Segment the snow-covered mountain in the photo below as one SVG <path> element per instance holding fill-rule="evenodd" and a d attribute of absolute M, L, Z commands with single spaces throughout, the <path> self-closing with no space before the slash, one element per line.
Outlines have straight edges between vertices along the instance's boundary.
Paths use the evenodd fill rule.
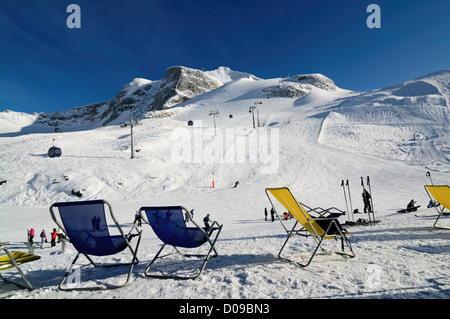
<path fill-rule="evenodd" d="M 450 70 L 445 70 L 383 89 L 367 92 L 356 92 L 339 88 L 331 79 L 319 74 L 301 74 L 283 78 L 261 79 L 250 74 L 231 70 L 225 67 L 206 72 L 182 67 L 169 68 L 165 78 L 159 81 L 136 79 L 126 85 L 112 100 L 49 115 L 45 114 L 32 115 L 7 111 L 0 113 L 1 132 L 0 137 L 19 137 L 27 133 L 45 133 L 39 145 L 30 145 L 36 154 L 46 154 L 45 139 L 49 144 L 53 138 L 63 145 L 74 137 L 64 134 L 54 135 L 54 124 L 63 132 L 77 132 L 88 135 L 108 122 L 115 133 L 114 123 L 121 124 L 129 119 L 129 106 L 133 105 L 136 115 L 144 125 L 140 128 L 144 133 L 136 132 L 136 149 L 160 149 L 166 147 L 161 153 L 165 156 L 174 153 L 173 135 L 179 130 L 190 138 L 189 132 L 182 131 L 190 120 L 207 132 L 213 124 L 211 110 L 217 111 L 216 120 L 220 135 L 226 134 L 226 129 L 234 129 L 233 134 L 249 138 L 250 130 L 254 125 L 267 130 L 274 128 L 286 130 L 292 122 L 309 131 L 299 132 L 305 143 L 318 143 L 328 148 L 374 158 L 450 172 L 450 152 L 448 128 L 449 118 L 449 89 Z M 174 189 L 182 186 L 171 182 L 174 176 L 168 177 L 166 173 L 159 177 L 152 173 L 148 173 L 157 188 Z M 22 187 L 17 188 L 10 182 L 11 190 L 0 195 L 3 203 L 24 204 L 18 193 Z M 114 139 L 100 144 L 112 150 L 129 152 L 129 138 L 123 138 L 118 145 Z M 48 189 L 34 197 L 35 203 L 46 204 L 49 198 Z M 34 175 L 17 179 L 29 183 L 26 187 L 39 188 L 35 184 L 39 179 Z M 184 159 L 179 164 L 190 164 L 200 162 L 192 150 L 188 160 Z M 99 185 L 102 176 L 87 175 L 91 185 Z M 15 180 L 13 173 L 4 168 L 2 178 Z M 3 154 L 4 164 L 18 154 Z M 255 164 L 261 169 L 270 166 L 256 160 Z M 182 154 L 184 141 L 181 135 L 179 147 Z M 219 164 L 216 159 L 208 159 L 211 165 Z M 86 188 L 86 185 L 76 184 L 74 188 Z M 246 161 L 250 161 L 251 154 L 244 154 Z M 87 143 L 82 149 L 95 146 Z M 105 185 L 107 192 L 116 192 Z M 73 153 L 85 152 L 74 148 Z M 249 177 L 235 176 L 236 180 Z M 65 198 L 65 193 L 60 193 L 61 199 Z M 229 176 L 228 184 L 234 177 Z M 64 155 L 69 151 L 64 147 Z M 77 147 L 75 142 L 70 148 Z M 7 146 L 11 142 L 4 140 Z M 202 175 L 194 177 L 204 179 Z"/>
<path fill-rule="evenodd" d="M 138 119 L 157 116 L 169 116 L 176 113 L 170 110 L 197 96 L 216 89 L 227 83 L 243 79 L 262 80 L 255 76 L 244 72 L 234 71 L 227 67 L 220 67 L 211 71 L 203 71 L 176 65 L 167 69 L 164 79 L 154 81 L 138 78 L 129 83 L 125 84 L 115 97 L 107 101 L 94 103 L 86 106 L 76 107 L 66 111 L 58 111 L 50 114 L 44 113 L 35 114 L 35 124 L 55 126 L 68 126 L 72 129 L 96 127 L 100 125 L 114 125 L 121 124 L 130 119 L 130 108 L 133 108 L 133 115 Z M 309 91 L 307 84 L 313 85 L 328 90 L 334 89 L 334 82 L 322 75 L 314 74 L 312 75 L 299 75 L 283 81 L 278 85 L 264 89 L 268 96 L 295 97 L 306 95 Z"/>
<path fill-rule="evenodd" d="M 64 253 L 58 247 L 35 250 L 43 258 L 23 266 L 37 290 L 31 292 L 21 291 L 0 282 L 0 298 L 171 298 L 175 299 L 196 298 L 228 299 L 233 298 L 449 298 L 448 231 L 432 229 L 432 219 L 423 217 L 437 213 L 426 208 L 429 199 L 422 187 L 430 182 L 427 171 L 435 184 L 448 184 L 450 176 L 449 88 L 450 70 L 444 70 L 393 86 L 369 92 L 356 92 L 342 88 L 324 75 L 304 74 L 272 79 L 263 79 L 224 67 L 205 72 L 176 66 L 160 81 L 137 79 L 126 85 L 112 100 L 53 114 L 26 114 L 9 111 L 0 114 L 0 241 L 11 241 L 15 248 L 23 250 L 26 230 L 32 226 L 37 230 L 54 228 L 48 209 L 53 202 L 99 199 L 110 201 L 120 224 L 129 229 L 138 207 L 154 205 L 182 205 L 195 211 L 194 217 L 199 223 L 207 213 L 225 226 L 216 245 L 220 256 L 209 262 L 203 276 L 196 281 L 165 281 L 146 278 L 141 274 L 161 244 L 148 225 L 143 225 L 144 235 L 139 252 L 140 264 L 135 267 L 132 282 L 122 290 L 72 293 L 60 292 L 55 288 L 76 252 L 70 245 Z M 306 271 L 275 258 L 285 238 L 283 227 L 264 220 L 264 209 L 270 205 L 264 191 L 266 187 L 288 186 L 299 200 L 311 206 L 336 207 L 349 211 L 362 208 L 360 178 L 370 176 L 376 218 L 382 221 L 374 226 L 349 226 L 356 258 L 348 260 L 334 254 L 321 254 Z M 130 129 L 118 125 L 129 119 L 129 105 L 133 105 L 141 125 L 134 128 L 134 159 L 131 159 Z M 341 183 L 344 179 L 350 181 L 353 202 L 352 210 L 343 197 Z M 415 215 L 396 213 L 412 199 L 422 206 Z M 300 239 L 290 252 L 297 258 L 310 246 Z M 46 151 L 54 144 L 62 149 L 62 157 L 49 159 Z M 119 283 L 121 273 L 116 269 L 105 280 Z M 348 214 L 340 217 L 341 223 L 352 219 Z M 62 133 L 55 133 L 54 125 L 59 125 Z M 75 196 L 71 190 L 80 191 L 82 198 Z M 123 257 L 115 256 L 110 259 L 116 262 Z M 360 213 L 355 219 L 368 217 Z"/>
<path fill-rule="evenodd" d="M 362 154 L 381 157 L 391 160 L 398 160 L 416 164 L 427 162 L 431 165 L 450 161 L 450 151 L 449 138 L 447 134 L 450 115 L 450 70 L 445 70 L 382 89 L 369 92 L 353 93 L 334 106 L 333 111 L 327 115 L 323 123 L 319 141 L 330 146 L 343 149 Z"/>
<path fill-rule="evenodd" d="M 181 66 L 175 66 L 167 69 L 164 79 L 154 81 L 138 78 L 129 83 L 125 84 L 115 97 L 107 101 L 94 103 L 86 106 L 76 107 L 66 111 L 60 111 L 49 114 L 45 113 L 35 114 L 37 124 L 56 126 L 91 127 L 111 124 L 116 125 L 122 123 L 130 118 L 130 108 L 133 108 L 134 116 L 138 119 L 154 115 L 154 111 L 167 110 L 191 98 L 215 89 L 227 82 L 243 77 L 253 77 L 252 75 L 241 72 L 233 71 L 226 67 L 220 67 L 215 70 L 206 72 Z"/>

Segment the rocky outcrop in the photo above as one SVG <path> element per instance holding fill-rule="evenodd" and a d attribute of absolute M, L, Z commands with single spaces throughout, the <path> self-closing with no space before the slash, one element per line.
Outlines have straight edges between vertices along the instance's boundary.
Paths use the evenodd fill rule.
<path fill-rule="evenodd" d="M 100 121 L 102 125 L 115 124 L 122 123 L 130 118 L 130 110 L 132 107 L 135 118 L 142 118 L 149 112 L 163 110 L 173 107 L 179 103 L 215 89 L 224 85 L 220 81 L 204 72 L 199 70 L 178 66 L 167 68 L 164 79 L 156 81 L 151 81 L 146 79 L 138 78 L 122 87 L 118 94 L 110 100 L 72 109 L 68 111 L 58 112 L 50 114 L 41 113 L 39 121 L 42 123 L 51 123 L 54 125 L 61 122 L 71 122 L 74 124 L 80 124 L 80 122 L 95 122 Z"/>
<path fill-rule="evenodd" d="M 270 97 L 279 97 L 294 98 L 303 96 L 307 95 L 310 91 L 310 87 L 300 83 L 296 83 L 290 82 L 292 83 L 282 83 L 278 85 L 268 87 L 262 90 L 264 92 Z"/>
<path fill-rule="evenodd" d="M 329 78 L 321 74 L 305 74 L 303 75 L 296 75 L 288 80 L 292 80 L 297 81 L 301 83 L 306 83 L 314 86 L 321 89 L 329 91 L 336 91 L 336 85 L 333 80 L 329 79 Z"/>
<path fill-rule="evenodd" d="M 161 110 L 169 108 L 179 103 L 222 86 L 222 83 L 204 72 L 199 70 L 178 66 L 168 68 L 159 90 L 155 97 L 154 101 L 148 111 L 157 110 Z"/>

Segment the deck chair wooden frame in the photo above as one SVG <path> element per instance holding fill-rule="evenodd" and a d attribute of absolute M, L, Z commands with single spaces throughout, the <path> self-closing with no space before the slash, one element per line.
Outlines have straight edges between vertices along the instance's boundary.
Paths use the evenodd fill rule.
<path fill-rule="evenodd" d="M 307 267 L 312 261 L 319 249 L 326 251 L 321 246 L 325 239 L 341 239 L 341 251 L 335 251 L 336 254 L 342 255 L 351 258 L 355 257 L 352 247 L 346 235 L 352 235 L 341 228 L 337 218 L 333 217 L 311 217 L 300 202 L 297 201 L 287 187 L 281 187 L 279 188 L 266 188 L 265 192 L 273 208 L 276 213 L 276 208 L 271 197 L 273 197 L 291 213 L 296 220 L 294 225 L 291 230 L 287 228 L 282 224 L 287 233 L 287 237 L 278 254 L 278 258 L 292 262 L 302 267 Z M 286 246 L 291 236 L 296 234 L 312 237 L 316 243 L 314 250 L 306 263 L 302 263 L 282 256 L 282 252 Z M 328 224 L 326 227 L 318 225 L 319 223 L 324 224 Z M 344 251 L 346 246 L 349 250 L 349 252 Z M 281 221 L 277 212 L 277 218 Z M 296 227 L 300 225 L 301 229 Z"/>
<path fill-rule="evenodd" d="M 16 281 L 7 280 L 0 272 L 0 276 L 5 283 L 13 284 L 19 287 L 24 289 L 33 290 L 34 288 L 21 269 L 19 265 L 40 259 L 40 256 L 19 251 L 10 252 L 7 247 L 8 242 L 0 242 L 0 247 L 6 254 L 0 257 L 0 270 L 4 270 L 12 268 L 16 268 L 19 273 L 24 281 L 25 285 L 21 284 Z"/>
<path fill-rule="evenodd" d="M 206 239 L 206 241 L 209 245 L 209 249 L 206 254 L 190 254 L 182 252 L 179 246 L 170 245 L 166 243 L 160 238 L 163 244 L 153 259 L 144 271 L 144 275 L 147 277 L 163 279 L 188 280 L 195 280 L 201 275 L 206 266 L 206 265 L 210 258 L 215 258 L 219 255 L 216 250 L 215 245 L 223 226 L 216 221 L 212 222 L 208 231 L 198 225 L 193 218 L 192 214 L 184 207 L 180 206 L 168 206 L 164 207 L 142 207 L 138 210 L 144 223 L 152 226 L 147 217 L 146 211 L 151 210 L 177 208 L 184 212 L 185 219 L 185 223 L 191 222 L 198 231 L 202 232 Z M 168 275 L 151 273 L 151 268 L 159 258 L 161 259 L 173 254 L 169 253 L 164 255 L 160 255 L 167 246 L 171 246 L 177 254 L 184 258 L 190 258 L 192 257 L 203 258 L 203 261 L 197 271 L 192 274 L 194 275 Z M 215 236 L 211 235 L 215 232 Z"/>
<path fill-rule="evenodd" d="M 424 187 L 430 199 L 438 214 L 436 219 L 433 225 L 434 228 L 450 230 L 450 227 L 437 226 L 439 219 L 445 214 L 449 212 L 443 210 L 445 209 L 450 210 L 450 187 L 447 185 L 425 185 Z M 440 204 L 441 208 L 435 204 L 435 200 Z"/>
<path fill-rule="evenodd" d="M 104 200 L 92 200 L 94 201 L 72 202 L 56 203 L 50 206 L 50 213 L 53 220 L 69 239 L 73 242 L 65 228 L 63 223 L 60 218 L 58 219 L 55 211 L 61 206 L 68 206 L 72 204 L 75 206 L 82 204 L 87 204 L 95 202 L 99 202 L 104 204 L 104 207 L 109 208 L 104 212 L 109 211 L 109 215 L 113 221 L 120 235 L 116 236 L 124 240 L 125 243 L 132 255 L 132 260 L 128 263 L 99 263 L 94 261 L 92 257 L 95 254 L 90 254 L 79 251 L 69 267 L 66 271 L 61 281 L 58 286 L 59 289 L 63 291 L 89 291 L 115 289 L 121 288 L 129 283 L 134 266 L 139 263 L 137 256 L 137 254 L 142 234 L 142 230 L 137 229 L 135 224 L 126 235 L 114 215 L 112 207 L 110 203 Z M 88 261 L 89 262 L 78 267 L 80 268 L 91 266 L 98 268 L 107 268 L 123 266 L 129 266 L 127 277 L 124 283 L 117 285 L 110 285 L 106 286 L 104 285 L 84 287 L 79 287 L 76 285 L 71 286 L 66 284 L 64 286 L 64 281 L 72 274 L 74 266 L 81 255 L 85 256 Z M 136 244 L 133 248 L 130 242 L 132 237 L 138 237 Z M 96 255 L 99 256 L 109 256 L 116 253 L 112 253 L 108 255 Z"/>

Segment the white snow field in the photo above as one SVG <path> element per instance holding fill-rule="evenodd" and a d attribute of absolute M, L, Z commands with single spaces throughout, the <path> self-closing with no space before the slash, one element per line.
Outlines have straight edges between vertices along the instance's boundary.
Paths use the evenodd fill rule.
<path fill-rule="evenodd" d="M 355 92 L 334 87 L 317 75 L 305 80 L 300 76 L 284 79 L 261 79 L 220 72 L 215 75 L 225 85 L 172 108 L 173 117 L 143 119 L 133 129 L 135 158 L 131 159 L 130 128 L 114 125 L 102 127 L 76 126 L 60 123 L 61 133 L 55 133 L 52 127 L 33 124 L 33 115 L 10 112 L 0 112 L 0 180 L 7 181 L 0 186 L 0 242 L 10 242 L 10 250 L 26 251 L 27 229 L 47 230 L 47 237 L 55 226 L 48 209 L 55 202 L 104 199 L 111 203 L 117 218 L 126 231 L 131 228 L 136 211 L 142 206 L 161 205 L 181 205 L 194 210 L 194 218 L 199 224 L 207 213 L 224 226 L 216 245 L 219 256 L 209 261 L 202 275 L 196 280 L 183 281 L 152 279 L 144 276 L 144 270 L 162 245 L 149 225 L 142 225 L 143 235 L 138 254 L 140 262 L 134 269 L 130 284 L 118 290 L 63 292 L 56 288 L 77 251 L 69 244 L 63 252 L 59 243 L 56 247 L 34 248 L 40 259 L 20 266 L 36 289 L 30 292 L 0 281 L 0 298 L 5 299 L 219 299 L 288 299 L 307 298 L 446 299 L 450 297 L 450 231 L 433 228 L 436 210 L 427 208 L 428 200 L 425 184 L 450 184 L 449 69 L 384 89 L 370 92 Z M 333 253 L 319 253 L 305 269 L 276 257 L 287 235 L 280 223 L 264 220 L 264 208 L 271 208 L 264 188 L 287 186 L 298 200 L 310 206 L 337 207 L 347 211 L 341 180 L 349 180 L 353 209 L 363 210 L 361 176 L 365 182 L 369 175 L 376 219 L 381 221 L 373 226 L 346 226 L 356 258 L 348 259 Z M 311 238 L 297 237 L 291 239 L 286 252 L 295 259 L 303 260 L 314 245 Z M 101 282 L 107 285 L 123 282 L 127 269 L 119 267 L 101 275 Z M 416 212 L 401 214 L 396 211 L 405 207 L 412 198 L 422 207 Z M 49 158 L 46 151 L 54 144 L 63 149 L 61 158 Z M 96 274 L 81 270 L 81 282 L 97 283 Z M 251 106 L 257 106 L 259 115 L 261 127 L 253 128 Z M 103 258 L 113 262 L 129 260 L 129 252 Z M 12 269 L 1 273 L 6 277 L 20 279 L 16 271 Z M 169 262 L 165 268 L 172 270 L 183 265 Z M 352 219 L 352 215 L 340 216 L 341 224 Z M 339 242 L 331 241 L 325 247 L 339 247 Z M 368 218 L 366 214 L 354 214 L 353 219 Z M 82 192 L 82 199 L 72 195 L 72 190 Z M 216 117 L 216 129 L 211 111 L 219 111 Z M 448 218 L 442 217 L 442 223 L 450 225 Z M 189 120 L 194 121 L 194 126 L 186 125 Z"/>

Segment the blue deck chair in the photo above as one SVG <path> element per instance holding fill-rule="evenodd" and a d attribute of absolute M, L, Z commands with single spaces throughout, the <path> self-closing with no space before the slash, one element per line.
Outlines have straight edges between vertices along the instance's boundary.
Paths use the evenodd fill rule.
<path fill-rule="evenodd" d="M 78 253 L 59 284 L 58 288 L 65 291 L 78 290 L 89 290 L 114 289 L 122 287 L 128 283 L 134 266 L 138 263 L 137 252 L 139 245 L 142 231 L 133 226 L 128 234 L 125 234 L 113 214 L 112 208 L 110 204 L 103 200 L 92 200 L 91 201 L 69 202 L 54 203 L 49 209 L 53 220 L 65 233 Z M 64 282 L 72 272 L 74 266 L 81 254 L 85 256 L 89 262 L 79 267 L 91 266 L 101 267 L 129 266 L 129 272 L 125 283 L 121 285 L 99 285 L 91 287 L 82 287 L 79 285 L 63 285 Z M 118 254 L 128 248 L 132 255 L 132 260 L 130 263 L 100 264 L 94 262 L 91 256 L 106 256 Z M 115 227 L 108 226 L 106 216 L 106 206 L 114 223 Z M 130 244 L 131 238 L 138 236 L 137 242 L 134 248 Z M 116 228 L 119 234 L 113 236 L 110 232 L 110 228 L 112 231 Z M 55 210 L 59 211 L 59 220 L 56 215 Z"/>
<path fill-rule="evenodd" d="M 155 233 L 163 243 L 161 248 L 145 270 L 144 274 L 148 277 L 158 278 L 185 279 L 194 279 L 198 278 L 204 269 L 209 258 L 217 257 L 218 255 L 214 246 L 222 228 L 215 220 L 209 228 L 203 228 L 198 226 L 193 219 L 189 211 L 181 206 L 168 206 L 166 207 L 141 207 L 139 212 L 144 222 L 150 224 Z M 199 270 L 193 275 L 167 275 L 151 274 L 150 270 L 152 266 L 158 258 L 163 258 L 172 254 L 168 254 L 160 257 L 160 254 L 167 245 L 172 246 L 178 254 L 184 257 L 196 257 L 203 258 L 203 262 Z M 179 248 L 197 248 L 207 243 L 211 246 L 206 254 L 183 254 Z M 188 227 L 185 222 L 192 222 L 193 227 Z M 214 239 L 210 236 L 216 232 Z"/>

